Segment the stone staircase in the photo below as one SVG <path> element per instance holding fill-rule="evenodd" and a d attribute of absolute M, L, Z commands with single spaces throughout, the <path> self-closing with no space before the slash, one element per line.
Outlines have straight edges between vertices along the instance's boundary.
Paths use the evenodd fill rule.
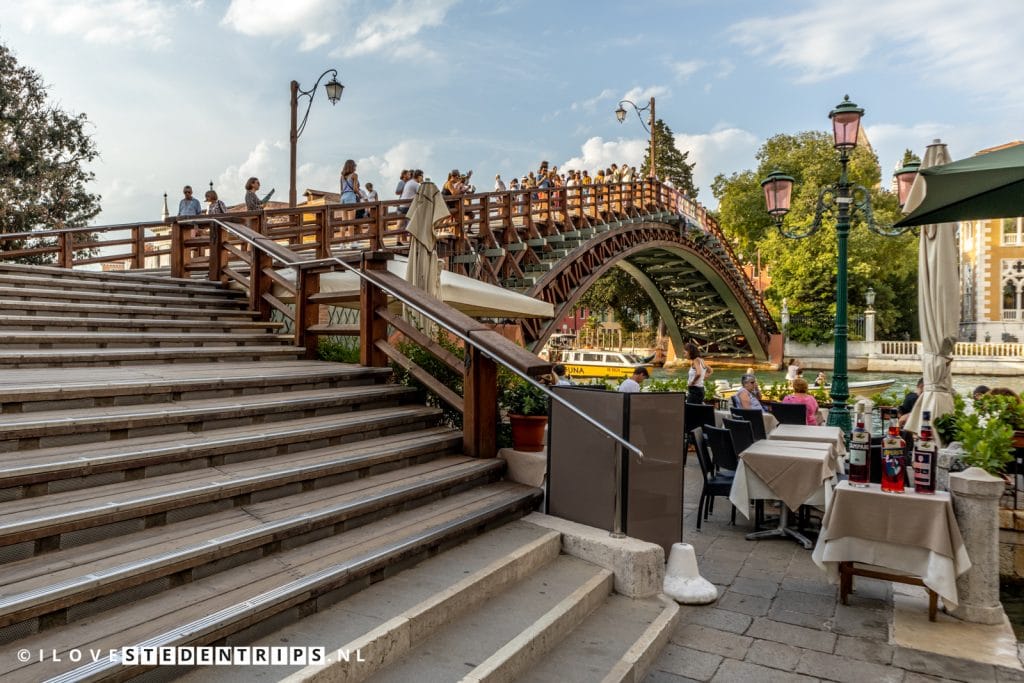
<path fill-rule="evenodd" d="M 547 679 L 559 672 L 544 665 L 586 650 L 593 630 L 633 613 L 642 639 L 652 622 L 664 625 L 664 604 L 613 595 L 610 572 L 559 553 L 559 534 L 515 519 L 537 506 L 540 490 L 502 480 L 504 461 L 470 459 L 461 454 L 461 434 L 441 424 L 441 411 L 414 403 L 414 391 L 387 382 L 390 370 L 298 359 L 301 353 L 274 323 L 258 322 L 243 297 L 216 284 L 151 275 L 92 273 L 0 264 L 0 462 L 0 679 L 5 681 L 171 679 L 280 678 L 274 667 L 197 668 L 123 666 L 106 655 L 123 647 L 259 643 L 262 637 L 335 649 L 380 627 L 389 633 L 399 615 L 431 614 L 405 648 L 383 648 L 393 669 L 354 671 L 354 679 L 428 680 L 412 673 L 439 647 L 475 642 L 476 649 L 452 655 L 477 667 L 438 667 L 432 680 L 451 680 L 492 667 L 488 680 Z M 354 610 L 374 616 L 351 621 L 337 616 Z M 613 655 L 606 673 L 625 661 Z"/>

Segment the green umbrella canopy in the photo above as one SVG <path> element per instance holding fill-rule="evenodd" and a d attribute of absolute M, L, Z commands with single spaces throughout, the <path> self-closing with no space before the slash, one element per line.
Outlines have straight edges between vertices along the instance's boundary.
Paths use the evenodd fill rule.
<path fill-rule="evenodd" d="M 908 215 L 895 225 L 909 226 L 982 219 L 1024 216 L 1024 143 L 1010 147 L 945 164 L 921 170 L 904 211 L 910 210 Z M 914 197 L 920 195 L 918 186 L 924 182 L 924 197 L 915 204 Z"/>

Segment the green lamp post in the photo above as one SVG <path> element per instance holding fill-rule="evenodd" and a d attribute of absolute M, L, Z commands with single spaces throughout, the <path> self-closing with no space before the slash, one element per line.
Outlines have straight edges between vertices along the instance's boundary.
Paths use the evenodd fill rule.
<path fill-rule="evenodd" d="M 825 214 L 835 214 L 837 238 L 836 312 L 834 326 L 834 358 L 833 377 L 830 392 L 832 403 L 827 424 L 840 427 L 848 436 L 852 427 L 847 404 L 849 393 L 847 353 L 848 330 L 847 291 L 848 242 L 852 215 L 855 211 L 860 212 L 868 228 L 879 234 L 893 236 L 906 232 L 907 228 L 896 228 L 877 224 L 873 216 L 869 191 L 862 186 L 849 182 L 847 169 L 851 154 L 857 144 L 860 122 L 865 111 L 846 98 L 828 114 L 833 124 L 834 146 L 839 153 L 841 172 L 838 182 L 822 188 L 819 194 L 814 220 L 809 226 L 787 230 L 783 225 L 785 215 L 789 212 L 794 178 L 776 170 L 769 174 L 761 183 L 768 213 L 774 218 L 781 234 L 791 238 L 805 238 L 819 231 Z M 897 172 L 899 200 L 902 205 L 917 172 L 917 166 L 906 165 Z"/>

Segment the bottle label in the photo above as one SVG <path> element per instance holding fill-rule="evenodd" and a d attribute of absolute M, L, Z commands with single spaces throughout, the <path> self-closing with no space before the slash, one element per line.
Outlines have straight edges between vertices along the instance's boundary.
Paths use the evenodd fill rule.
<path fill-rule="evenodd" d="M 869 451 L 869 444 L 853 441 L 850 446 L 849 461 L 850 465 L 857 466 L 862 466 L 866 464 Z"/>
<path fill-rule="evenodd" d="M 931 488 L 931 482 L 932 460 L 930 453 L 920 453 L 915 453 L 913 464 L 915 487 L 927 488 Z"/>

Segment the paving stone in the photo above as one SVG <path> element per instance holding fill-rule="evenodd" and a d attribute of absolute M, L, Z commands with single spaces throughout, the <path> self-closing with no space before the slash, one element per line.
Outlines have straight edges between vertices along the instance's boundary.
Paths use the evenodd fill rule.
<path fill-rule="evenodd" d="M 689 678 L 662 671 L 653 671 L 644 679 L 644 683 L 695 683 L 696 679 Z"/>
<path fill-rule="evenodd" d="M 812 683 L 818 679 L 811 677 L 770 668 L 747 662 L 742 662 L 734 660 L 725 660 L 715 676 L 711 680 L 715 683 L 736 683 L 740 681 L 762 683 Z"/>
<path fill-rule="evenodd" d="M 879 640 L 888 640 L 888 629 L 891 618 L 891 611 L 884 611 L 848 606 L 838 605 L 832 619 L 832 630 L 836 633 Z"/>
<path fill-rule="evenodd" d="M 778 601 L 774 601 L 769 611 L 767 616 L 771 619 L 782 622 L 819 630 L 831 631 L 831 617 L 826 617 L 810 614 L 803 612 L 797 612 L 785 609 Z"/>
<path fill-rule="evenodd" d="M 764 639 L 804 648 L 830 653 L 834 650 L 836 635 L 799 626 L 788 624 L 765 618 L 760 617 L 755 619 L 745 634 L 755 638 Z"/>
<path fill-rule="evenodd" d="M 898 667 L 942 678 L 969 682 L 986 681 L 994 681 L 996 676 L 995 669 L 992 665 L 905 648 L 897 648 L 894 654 L 892 665 Z"/>
<path fill-rule="evenodd" d="M 771 581 L 777 584 L 782 583 L 786 577 L 785 574 L 785 567 L 776 571 L 768 571 L 751 566 L 749 561 L 738 571 L 738 576 L 748 578 L 759 580 Z"/>
<path fill-rule="evenodd" d="M 721 656 L 703 652 L 668 642 L 661 655 L 652 667 L 652 671 L 662 671 L 700 681 L 709 681 L 714 674 L 723 660 Z"/>
<path fill-rule="evenodd" d="M 947 679 L 934 677 L 907 670 L 903 679 L 903 683 L 934 683 L 936 682 L 943 683 L 949 680 Z"/>
<path fill-rule="evenodd" d="M 695 624 L 685 624 L 674 632 L 670 639 L 672 643 L 691 648 L 736 659 L 743 659 L 752 641 L 752 638 Z"/>
<path fill-rule="evenodd" d="M 721 596 L 716 604 L 719 608 L 754 616 L 762 616 L 767 614 L 772 601 L 768 598 L 747 595 L 731 591 L 727 591 Z"/>
<path fill-rule="evenodd" d="M 866 681 L 889 683 L 899 683 L 904 677 L 904 671 L 892 667 L 820 652 L 805 651 L 802 656 L 796 668 L 797 672 L 838 681 L 842 683 L 859 683 Z"/>
<path fill-rule="evenodd" d="M 822 595 L 831 596 L 838 602 L 838 586 L 829 583 L 824 577 L 820 580 L 810 579 L 804 579 L 786 576 L 781 580 L 781 588 L 787 590 Z"/>
<path fill-rule="evenodd" d="M 776 595 L 778 588 L 778 582 L 769 580 L 743 577 L 737 576 L 732 582 L 729 590 L 739 593 L 767 598 L 771 598 Z"/>
<path fill-rule="evenodd" d="M 760 542 L 750 551 L 750 555 L 754 557 L 787 560 L 791 560 L 799 547 L 794 543 L 777 542 L 773 540 Z"/>
<path fill-rule="evenodd" d="M 894 647 L 883 642 L 879 641 L 840 635 L 835 648 L 835 654 L 856 659 L 887 665 L 891 663 L 895 649 Z"/>
<path fill-rule="evenodd" d="M 717 585 L 728 587 L 736 577 L 736 570 L 705 563 L 699 561 L 698 565 L 701 575 L 709 581 Z"/>
<path fill-rule="evenodd" d="M 837 601 L 835 597 L 782 589 L 777 592 L 773 604 L 790 611 L 801 612 L 827 618 L 834 613 Z"/>
<path fill-rule="evenodd" d="M 683 612 L 680 623 L 690 623 L 738 634 L 744 633 L 752 622 L 752 617 L 748 615 L 712 607 L 683 607 Z"/>
<path fill-rule="evenodd" d="M 780 643 L 766 640 L 754 640 L 747 652 L 746 661 L 764 666 L 791 671 L 795 668 L 804 650 Z"/>
<path fill-rule="evenodd" d="M 850 604 L 857 607 L 862 602 L 881 602 L 887 604 L 892 603 L 892 586 L 891 582 L 861 577 L 854 577 L 853 591 L 850 595 Z"/>
<path fill-rule="evenodd" d="M 790 564 L 788 561 L 779 559 L 750 556 L 744 564 L 744 568 L 756 569 L 767 572 L 780 573 L 785 576 Z"/>
<path fill-rule="evenodd" d="M 713 544 L 703 555 L 704 562 L 712 562 L 718 565 L 729 567 L 734 567 L 736 572 L 749 557 L 749 553 L 734 550 L 718 549 Z"/>
<path fill-rule="evenodd" d="M 1019 683 L 1024 681 L 1024 671 L 1002 667 L 996 667 L 996 680 L 1000 683 Z"/>

